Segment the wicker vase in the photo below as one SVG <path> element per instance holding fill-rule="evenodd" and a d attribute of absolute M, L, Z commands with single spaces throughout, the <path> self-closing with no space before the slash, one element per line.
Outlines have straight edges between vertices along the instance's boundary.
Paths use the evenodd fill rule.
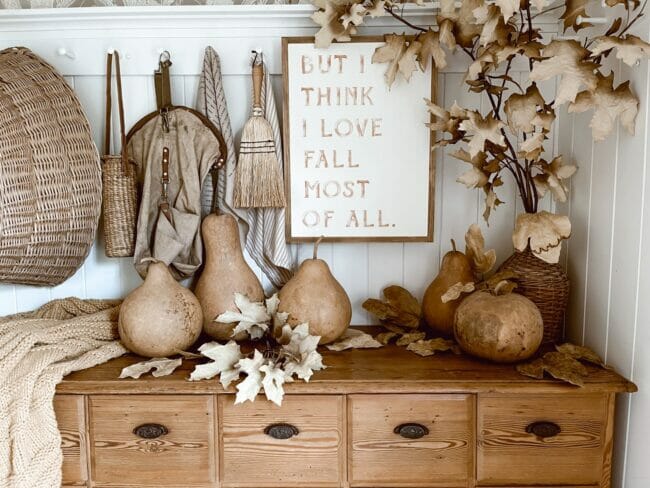
<path fill-rule="evenodd" d="M 530 251 L 526 250 L 525 252 L 516 252 L 501 265 L 499 271 L 509 270 L 518 273 L 518 287 L 516 291 L 533 301 L 539 309 L 543 318 L 544 328 L 543 343 L 558 342 L 563 340 L 564 316 L 569 296 L 569 280 L 563 268 L 558 264 L 548 263 L 534 256 Z"/>

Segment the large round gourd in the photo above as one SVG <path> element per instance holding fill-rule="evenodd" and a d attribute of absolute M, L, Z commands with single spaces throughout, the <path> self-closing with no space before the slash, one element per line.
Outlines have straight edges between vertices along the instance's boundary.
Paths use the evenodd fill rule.
<path fill-rule="evenodd" d="M 206 256 L 205 266 L 195 288 L 195 293 L 201 305 L 203 316 L 203 328 L 206 333 L 218 340 L 223 341 L 233 339 L 232 334 L 236 324 L 215 322 L 215 318 L 227 311 L 238 311 L 234 301 L 235 292 L 246 296 L 253 302 L 262 302 L 264 298 L 264 292 L 260 281 L 245 261 L 240 242 L 238 225 L 234 217 L 228 214 L 219 215 L 211 214 L 204 219 L 202 225 L 202 233 Z M 233 338 L 241 341 L 248 336 L 245 332 Z"/>
<path fill-rule="evenodd" d="M 203 319 L 200 304 L 194 295 L 175 280 L 166 265 L 160 261 L 150 264 L 144 283 L 127 296 L 120 309 L 118 328 L 120 337 L 123 343 L 130 351 L 145 357 L 166 357 L 188 349 L 198 338 L 201 332 Z"/>
<path fill-rule="evenodd" d="M 497 362 L 508 363 L 527 359 L 535 353 L 541 344 L 543 333 L 543 322 L 540 312 L 532 301 L 516 293 L 497 295 L 484 291 L 478 291 L 465 298 L 456 311 L 454 332 L 457 341 L 462 350 L 471 355 Z"/>
<path fill-rule="evenodd" d="M 335 341 L 346 331 L 350 324 L 352 313 L 351 303 L 346 292 L 332 274 L 326 262 L 317 258 L 318 241 L 314 247 L 314 258 L 303 261 L 295 275 L 291 278 L 279 292 L 279 312 L 289 312 L 288 323 L 293 326 L 308 322 L 310 334 L 321 336 L 319 344 L 326 344 Z"/>

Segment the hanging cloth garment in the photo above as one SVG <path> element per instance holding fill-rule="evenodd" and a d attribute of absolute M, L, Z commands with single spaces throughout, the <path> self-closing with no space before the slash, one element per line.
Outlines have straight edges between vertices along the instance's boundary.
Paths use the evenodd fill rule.
<path fill-rule="evenodd" d="M 285 237 L 285 212 L 283 208 L 235 209 L 233 203 L 234 174 L 237 162 L 232 131 L 223 86 L 219 56 L 212 47 L 207 47 L 205 53 L 203 68 L 200 79 L 198 98 L 199 109 L 221 132 L 226 142 L 227 152 L 226 166 L 219 170 L 217 189 L 217 202 L 220 209 L 235 216 L 245 227 L 243 234 L 246 236 L 245 249 L 275 287 L 280 288 L 291 278 L 293 261 Z M 265 77 L 262 89 L 262 106 L 265 112 L 265 116 L 273 128 L 278 161 L 281 167 L 283 163 L 280 127 L 268 69 L 265 68 Z M 204 212 L 209 207 L 213 197 L 208 190 L 203 192 L 202 205 Z"/>
<path fill-rule="evenodd" d="M 201 190 L 204 182 L 213 165 L 219 161 L 221 153 L 219 138 L 198 116 L 183 107 L 169 109 L 166 115 L 168 129 L 163 128 L 164 117 L 158 115 L 145 121 L 144 125 L 134 127 L 127 138 L 129 153 L 138 164 L 138 177 L 142 193 L 137 229 L 134 263 L 137 271 L 144 279 L 149 263 L 147 259 L 152 257 L 167 264 L 176 279 L 184 279 L 192 276 L 202 263 L 203 247 L 199 230 L 201 218 Z"/>

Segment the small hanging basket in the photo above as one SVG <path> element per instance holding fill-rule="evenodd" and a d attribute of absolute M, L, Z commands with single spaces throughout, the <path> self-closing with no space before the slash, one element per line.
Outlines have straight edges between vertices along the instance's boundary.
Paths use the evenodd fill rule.
<path fill-rule="evenodd" d="M 499 271 L 513 271 L 518 275 L 516 292 L 530 299 L 539 309 L 543 319 L 544 329 L 543 342 L 561 342 L 564 334 L 564 317 L 568 302 L 570 283 L 565 271 L 561 265 L 548 263 L 534 256 L 530 250 L 523 252 L 515 252 L 500 266 Z"/>
<path fill-rule="evenodd" d="M 0 281 L 36 285 L 56 285 L 66 280 L 82 265 L 94 241 L 100 213 L 101 199 L 101 177 L 98 153 L 92 139 L 89 123 L 75 95 L 63 78 L 50 65 L 26 48 L 10 48 L 0 52 Z"/>

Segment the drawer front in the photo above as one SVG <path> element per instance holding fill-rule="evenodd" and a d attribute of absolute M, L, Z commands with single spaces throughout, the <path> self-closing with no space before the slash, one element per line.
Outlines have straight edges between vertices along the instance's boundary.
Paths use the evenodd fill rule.
<path fill-rule="evenodd" d="M 90 429 L 92 452 L 92 477 L 97 486 L 119 486 L 158 487 L 177 486 L 194 487 L 213 486 L 216 476 L 216 461 L 213 404 L 213 397 L 208 395 L 145 395 L 101 396 L 90 396 Z M 133 431 L 138 428 L 138 435 Z"/>
<path fill-rule="evenodd" d="M 600 483 L 603 473 L 608 407 L 608 395 L 590 394 L 582 395 L 478 395 L 478 432 L 477 469 L 479 485 L 504 486 L 521 484 L 558 485 L 587 485 Z"/>
<path fill-rule="evenodd" d="M 84 410 L 84 397 L 79 395 L 56 395 L 53 403 L 59 430 L 61 434 L 63 455 L 62 480 L 64 485 L 85 485 L 87 478 L 87 467 Z"/>
<path fill-rule="evenodd" d="M 344 398 L 339 396 L 286 395 L 281 408 L 260 398 L 256 402 L 234 405 L 234 397 L 230 395 L 219 396 L 219 429 L 222 451 L 220 459 L 223 486 L 234 487 L 278 487 L 301 486 L 320 487 L 341 486 L 345 478 L 344 461 L 345 442 L 344 427 Z"/>
<path fill-rule="evenodd" d="M 473 439 L 474 398 L 469 395 L 439 395 L 415 394 L 411 395 L 350 395 L 349 401 L 350 436 L 351 440 L 349 473 L 352 486 L 394 487 L 403 486 L 434 486 L 455 487 L 466 486 L 473 469 Z M 404 424 L 416 424 L 411 427 Z"/>

